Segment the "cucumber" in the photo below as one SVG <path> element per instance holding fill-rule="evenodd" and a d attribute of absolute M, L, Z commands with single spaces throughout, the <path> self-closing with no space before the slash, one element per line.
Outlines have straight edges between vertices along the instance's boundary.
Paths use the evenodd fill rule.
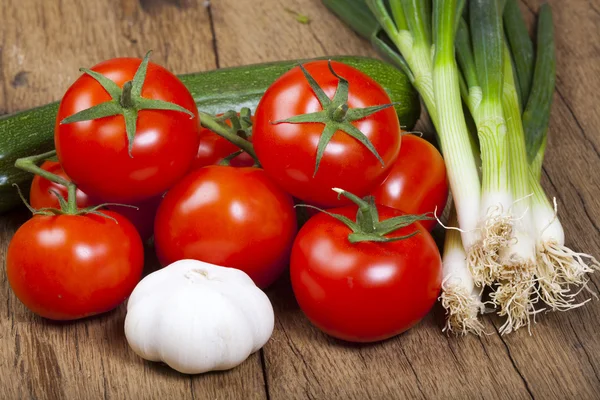
<path fill-rule="evenodd" d="M 18 184 L 21 189 L 27 191 L 32 175 L 13 167 L 16 159 L 48 151 L 53 148 L 54 125 L 59 102 L 55 102 L 50 104 L 9 115 L 0 117 L 0 214 L 21 203 L 17 191 L 13 184 Z M 190 91 L 201 111 L 214 114 L 230 110 L 238 110 L 244 106 L 254 110 L 266 89 L 281 75 L 300 63 L 312 60 L 292 60 L 214 70 L 205 72 L 180 75 L 178 76 Z M 395 106 L 401 125 L 406 129 L 412 129 L 420 114 L 420 104 L 417 92 L 413 88 L 408 79 L 402 72 L 383 61 L 367 57 L 345 56 L 330 57 L 330 59 L 345 63 L 358 69 L 375 79 L 387 91 L 392 101 L 399 103 Z"/>

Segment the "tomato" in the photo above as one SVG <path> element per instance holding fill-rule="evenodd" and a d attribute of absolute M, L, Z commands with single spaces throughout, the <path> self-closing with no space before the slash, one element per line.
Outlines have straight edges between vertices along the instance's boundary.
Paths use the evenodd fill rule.
<path fill-rule="evenodd" d="M 221 166 L 209 166 L 192 172 L 168 192 L 159 207 L 155 223 L 155 247 L 160 261 L 164 266 L 180 259 L 195 259 L 215 264 L 239 269 L 247 273 L 259 287 L 264 288 L 274 282 L 288 264 L 290 251 L 297 228 L 292 198 L 270 180 L 262 169 L 250 167 L 236 168 Z"/>
<path fill-rule="evenodd" d="M 36 215 L 19 228 L 9 244 L 6 262 L 8 280 L 17 298 L 29 309 L 40 316 L 55 320 L 72 320 L 105 312 L 114 309 L 128 297 L 141 277 L 144 259 L 144 252 L 141 240 L 132 224 L 116 213 L 106 211 L 104 216 L 89 214 L 48 216 Z"/>
<path fill-rule="evenodd" d="M 56 196 L 52 191 L 59 193 L 66 200 L 68 196 L 67 187 L 50 181 L 38 175 L 35 175 L 32 182 L 30 192 L 30 204 L 34 209 L 49 208 L 53 208 L 60 209 L 60 205 Z M 45 170 L 69 181 L 71 180 L 64 172 L 59 163 L 54 161 L 45 161 L 40 167 Z M 76 194 L 77 204 L 78 208 L 84 208 L 99 204 L 78 188 Z"/>
<path fill-rule="evenodd" d="M 136 131 L 130 156 L 128 150 L 129 142 L 126 133 L 124 118 L 121 114 L 92 120 L 68 123 L 61 123 L 63 119 L 83 110 L 111 100 L 109 93 L 95 79 L 84 73 L 67 91 L 61 100 L 56 121 L 55 144 L 59 160 L 65 171 L 84 192 L 103 201 L 131 204 L 161 194 L 183 177 L 190 168 L 197 153 L 199 141 L 199 120 L 196 105 L 190 93 L 177 77 L 161 66 L 149 62 L 141 93 L 142 98 L 161 100 L 179 105 L 190 112 L 193 116 L 181 111 L 143 109 L 138 112 Z M 91 69 L 114 81 L 119 87 L 132 80 L 140 64 L 140 58 L 116 58 L 98 64 Z"/>
<path fill-rule="evenodd" d="M 238 147 L 222 137 L 206 128 L 202 128 L 200 132 L 200 142 L 197 155 L 193 163 L 193 169 L 197 169 L 205 166 L 217 164 L 224 158 L 240 150 Z M 230 165 L 236 167 L 249 167 L 254 165 L 254 159 L 248 154 L 244 152 L 230 160 Z M 229 121 L 226 122 L 230 125 Z"/>
<path fill-rule="evenodd" d="M 159 206 L 163 196 L 161 195 L 143 201 L 132 205 L 137 208 L 115 205 L 108 206 L 108 208 L 120 214 L 128 219 L 133 224 L 144 242 L 152 237 L 154 230 L 154 220 Z"/>
<path fill-rule="evenodd" d="M 437 216 L 442 214 L 448 198 L 448 183 L 444 161 L 438 150 L 430 143 L 423 139 L 413 135 L 404 135 L 399 157 L 392 167 L 388 176 L 384 182 L 372 192 L 376 199 L 377 203 L 401 210 L 410 214 L 434 213 L 437 207 Z M 424 220 L 420 223 L 430 231 L 435 227 L 436 220 Z"/>
<path fill-rule="evenodd" d="M 409 238 L 391 242 L 368 242 L 350 243 L 348 236 L 351 231 L 347 226 L 330 216 L 323 213 L 312 217 L 300 230 L 292 248 L 290 270 L 293 291 L 300 307 L 311 322 L 329 335 L 348 341 L 369 342 L 386 339 L 405 331 L 419 322 L 429 311 L 435 303 L 441 288 L 442 266 L 440 254 L 431 235 L 418 222 L 401 228 L 385 237 L 405 236 L 417 230 L 417 234 Z M 382 221 L 405 213 L 379 204 L 377 210 Z M 354 219 L 357 207 L 353 205 L 328 211 Z"/>
<path fill-rule="evenodd" d="M 338 187 L 362 197 L 383 181 L 396 158 L 400 149 L 401 139 L 399 123 L 396 113 L 391 107 L 350 123 L 367 137 L 384 161 L 383 165 L 367 147 L 346 133 L 339 130 L 335 132 L 325 149 L 316 174 L 315 169 L 318 143 L 324 129 L 324 123 L 272 123 L 290 117 L 324 110 L 299 66 L 284 74 L 267 89 L 256 110 L 253 128 L 253 144 L 262 167 L 276 183 L 294 196 L 306 202 L 323 207 L 337 206 L 349 202 L 345 199 L 339 200 L 331 188 Z M 349 97 L 347 103 L 350 108 L 360 108 L 377 105 L 389 104 L 391 100 L 382 87 L 367 75 L 347 65 L 337 62 L 330 63 L 337 74 L 349 81 Z M 303 64 L 330 99 L 334 96 L 339 80 L 329 70 L 327 61 L 315 61 Z"/>

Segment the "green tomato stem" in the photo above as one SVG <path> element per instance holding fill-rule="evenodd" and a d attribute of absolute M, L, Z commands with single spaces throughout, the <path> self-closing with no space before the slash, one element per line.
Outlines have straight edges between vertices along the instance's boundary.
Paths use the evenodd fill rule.
<path fill-rule="evenodd" d="M 236 131 L 235 131 L 223 122 L 219 121 L 218 117 L 199 111 L 200 120 L 201 124 L 204 128 L 208 129 L 229 141 L 253 157 L 253 158 L 258 165 L 259 161 L 251 142 L 239 136 Z"/>
<path fill-rule="evenodd" d="M 31 173 L 35 175 L 38 175 L 52 182 L 65 186 L 68 191 L 67 205 L 65 210 L 62 210 L 68 214 L 77 214 L 76 193 L 77 188 L 74 183 L 43 169 L 36 164 L 39 162 L 48 159 L 56 155 L 56 151 L 53 150 L 42 154 L 17 159 L 15 163 L 15 167 Z"/>
<path fill-rule="evenodd" d="M 132 95 L 133 82 L 132 81 L 128 81 L 123 85 L 122 92 L 119 102 L 123 108 L 133 108 L 135 104 Z"/>

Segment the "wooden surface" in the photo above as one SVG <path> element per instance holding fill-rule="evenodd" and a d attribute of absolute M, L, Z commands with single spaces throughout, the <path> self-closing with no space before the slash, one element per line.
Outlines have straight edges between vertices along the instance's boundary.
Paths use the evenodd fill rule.
<path fill-rule="evenodd" d="M 439 331 L 443 313 L 438 306 L 419 326 L 400 336 L 374 345 L 352 346 L 333 340 L 312 327 L 299 310 L 285 278 L 268 291 L 276 312 L 276 329 L 267 346 L 233 371 L 190 377 L 178 374 L 161 365 L 144 362 L 130 351 L 123 334 L 124 307 L 95 319 L 63 324 L 49 323 L 31 315 L 12 294 L 3 268 L 0 272 L 0 398 L 7 399 L 283 399 L 502 398 L 600 399 L 600 301 L 593 301 L 581 309 L 567 313 L 541 315 L 531 337 L 525 329 L 505 337 L 498 336 L 499 319 L 485 317 L 487 337 L 448 338 Z M 77 69 L 114 56 L 142 56 L 149 48 L 154 50 L 153 58 L 178 74 L 257 62 L 337 54 L 375 55 L 369 46 L 328 13 L 318 0 L 213 0 L 208 8 L 203 0 L 1 0 L 0 5 L 0 112 L 10 112 L 57 100 L 79 73 Z M 600 256 L 600 152 L 600 94 L 600 1 L 593 0 L 552 1 L 557 35 L 558 77 L 543 185 L 559 202 L 559 213 L 567 234 L 567 245 Z M 5 251 L 12 234 L 29 215 L 22 209 L 0 217 L 0 263 L 4 265 Z M 522 6 L 529 20 L 540 3 L 536 0 L 525 0 Z M 285 7 L 310 16 L 310 25 L 299 24 Z M 592 289 L 598 290 L 599 276 L 592 277 Z"/>

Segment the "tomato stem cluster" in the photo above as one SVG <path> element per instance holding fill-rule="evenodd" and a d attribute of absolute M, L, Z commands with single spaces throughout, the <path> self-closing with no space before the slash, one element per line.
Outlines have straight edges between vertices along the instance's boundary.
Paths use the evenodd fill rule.
<path fill-rule="evenodd" d="M 349 84 L 347 80 L 336 73 L 329 60 L 328 65 L 330 71 L 338 80 L 338 85 L 334 96 L 331 100 L 303 65 L 299 65 L 307 81 L 322 107 L 322 111 L 298 115 L 282 120 L 273 121 L 272 124 L 289 123 L 324 123 L 324 128 L 318 144 L 314 174 L 315 177 L 326 147 L 336 132 L 340 131 L 344 132 L 357 140 L 369 150 L 384 167 L 384 162 L 372 143 L 366 135 L 351 123 L 395 105 L 395 103 L 386 104 L 361 108 L 349 108 L 348 102 L 349 94 Z"/>
<path fill-rule="evenodd" d="M 57 198 L 60 205 L 60 209 L 50 208 L 42 208 L 37 210 L 30 206 L 17 186 L 19 194 L 22 200 L 28 208 L 33 214 L 48 215 L 58 215 L 65 214 L 69 215 L 96 214 L 110 219 L 114 219 L 98 210 L 104 207 L 111 205 L 116 205 L 138 209 L 138 207 L 125 204 L 113 203 L 104 203 L 91 207 L 79 209 L 77 206 L 77 185 L 74 183 L 60 176 L 46 170 L 37 165 L 40 161 L 51 159 L 56 156 L 56 149 L 48 152 L 23 158 L 17 159 L 15 163 L 15 167 L 46 179 L 50 181 L 66 187 L 68 193 L 66 201 L 61 194 L 56 191 L 50 190 Z"/>
<path fill-rule="evenodd" d="M 241 151 L 248 153 L 254 159 L 257 166 L 261 165 L 260 164 L 252 143 L 248 140 L 251 135 L 252 122 L 250 116 L 250 109 L 246 108 L 242 108 L 239 117 L 235 111 L 231 110 L 219 117 L 199 111 L 200 122 L 202 127 L 208 129 L 224 138 L 241 149 Z M 227 163 L 241 153 L 236 151 L 223 161 Z M 231 126 L 226 124 L 227 119 L 231 122 Z"/>
<path fill-rule="evenodd" d="M 422 220 L 430 220 L 435 219 L 427 214 L 416 215 L 408 214 L 399 216 L 382 221 L 380 221 L 376 205 L 372 196 L 369 196 L 364 199 L 342 189 L 336 188 L 332 188 L 338 195 L 346 197 L 359 207 L 354 221 L 342 215 L 327 211 L 311 205 L 298 205 L 305 207 L 314 208 L 336 219 L 346 225 L 353 232 L 348 235 L 348 239 L 351 243 L 368 242 L 390 242 L 407 239 L 419 233 L 418 227 L 414 232 L 407 235 L 391 237 L 384 236 Z"/>
<path fill-rule="evenodd" d="M 38 166 L 37 163 L 55 156 L 57 151 L 53 150 L 42 154 L 32 156 L 18 159 L 15 163 L 15 167 L 40 176 L 52 182 L 65 186 L 68 191 L 68 197 L 66 202 L 57 192 L 53 193 L 57 196 L 63 212 L 69 214 L 77 214 L 76 194 L 77 188 L 74 183 L 62 177 L 45 170 Z"/>
<path fill-rule="evenodd" d="M 138 112 L 142 110 L 168 110 L 185 113 L 190 115 L 190 119 L 194 118 L 194 114 L 189 110 L 177 104 L 157 99 L 149 99 L 141 96 L 142 90 L 146 76 L 151 51 L 149 51 L 140 64 L 134 76 L 133 80 L 125 82 L 121 89 L 114 81 L 99 73 L 82 67 L 80 71 L 88 75 L 98 82 L 106 91 L 111 96 L 111 100 L 80 111 L 62 120 L 59 124 L 66 124 L 83 121 L 93 120 L 106 117 L 118 115 L 124 116 L 128 142 L 128 149 L 130 157 L 132 157 L 132 149 L 137 126 Z"/>

